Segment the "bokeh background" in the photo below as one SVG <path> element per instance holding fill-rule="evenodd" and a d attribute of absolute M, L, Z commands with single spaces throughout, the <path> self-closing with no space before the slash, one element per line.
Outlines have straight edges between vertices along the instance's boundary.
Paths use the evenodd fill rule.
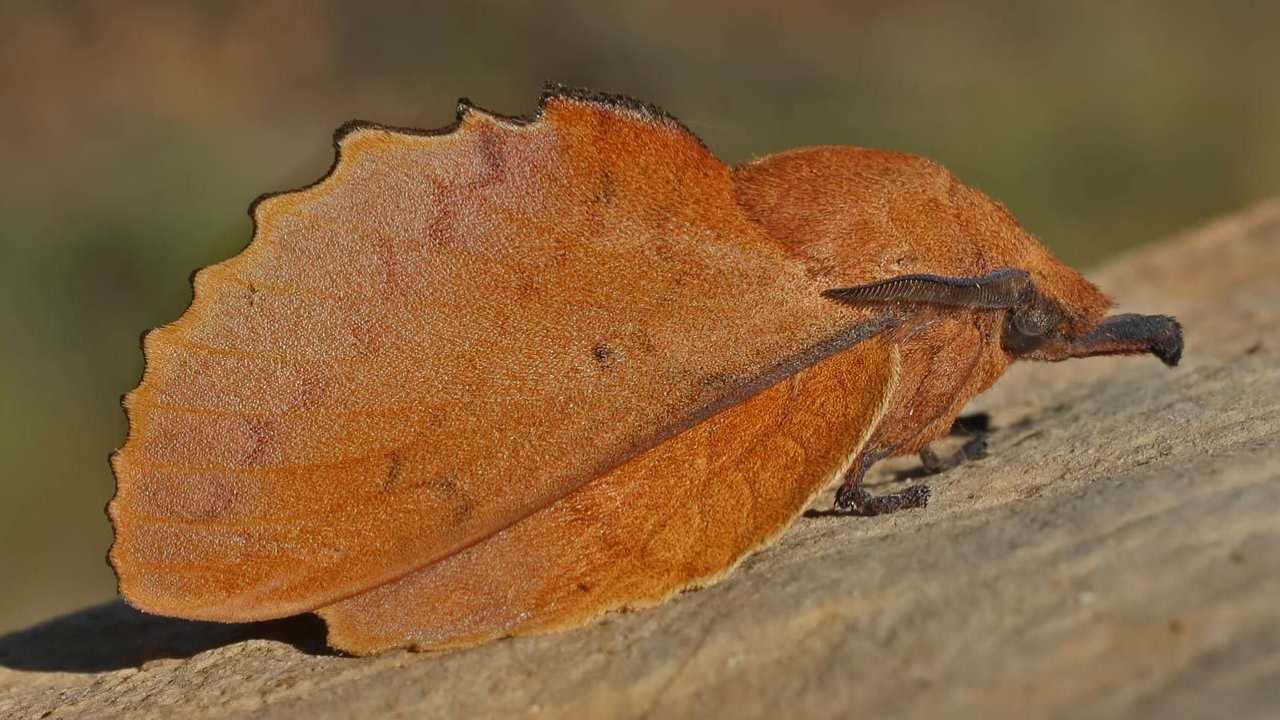
<path fill-rule="evenodd" d="M 1280 191 L 1280 2 L 818 2 L 807 0 L 676 2 L 409 3 L 257 2 L 13 2 L 0 6 L 0 412 L 0 632 L 114 596 L 114 582 L 104 560 L 111 532 L 102 510 L 113 489 L 106 456 L 123 440 L 126 425 L 117 401 L 141 376 L 140 332 L 176 318 L 190 301 L 190 271 L 236 253 L 248 240 L 247 204 L 259 193 L 309 183 L 329 167 L 332 129 L 352 117 L 430 128 L 451 122 L 459 95 L 508 115 L 530 112 L 546 79 L 629 94 L 668 108 L 730 163 L 797 145 L 839 143 L 895 148 L 931 156 L 1004 203 L 1064 258 L 1086 266 L 1122 249 Z"/>

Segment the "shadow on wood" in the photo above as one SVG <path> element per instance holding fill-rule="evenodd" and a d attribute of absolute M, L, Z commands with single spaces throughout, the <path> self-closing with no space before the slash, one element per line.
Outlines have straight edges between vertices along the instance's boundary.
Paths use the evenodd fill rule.
<path fill-rule="evenodd" d="M 309 614 L 274 621 L 244 624 L 228 624 L 196 622 L 146 615 L 118 601 L 88 608 L 0 637 L 0 666 L 16 670 L 55 672 L 91 673 L 139 666 L 149 661 L 161 659 L 185 659 L 203 651 L 250 639 L 268 639 L 287 643 L 306 653 L 316 655 L 332 654 L 325 645 L 325 626 L 319 618 Z"/>

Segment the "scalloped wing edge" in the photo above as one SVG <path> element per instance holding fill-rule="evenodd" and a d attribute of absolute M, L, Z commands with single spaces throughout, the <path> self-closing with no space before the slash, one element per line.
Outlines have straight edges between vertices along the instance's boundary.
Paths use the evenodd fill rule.
<path fill-rule="evenodd" d="M 438 128 L 420 128 L 409 126 L 399 126 L 358 119 L 349 120 L 334 130 L 332 141 L 335 152 L 330 168 L 319 179 L 301 187 L 265 193 L 254 198 L 247 212 L 254 223 L 255 235 L 258 221 L 257 212 L 263 202 L 278 197 L 312 189 L 330 178 L 341 162 L 343 144 L 351 136 L 362 131 L 380 131 L 415 137 L 432 137 L 449 135 L 461 127 L 470 113 L 476 113 L 510 126 L 523 127 L 540 121 L 548 105 L 559 100 L 590 105 L 625 114 L 636 119 L 665 125 L 684 132 L 706 149 L 705 142 L 671 114 L 654 104 L 639 100 L 626 95 L 609 93 L 555 83 L 547 83 L 542 89 L 535 112 L 521 115 L 506 115 L 479 106 L 466 97 L 458 98 L 454 122 Z"/>
<path fill-rule="evenodd" d="M 588 105 L 621 114 L 638 121 L 652 123 L 682 132 L 704 149 L 706 144 L 675 117 L 656 105 L 627 96 L 549 82 L 542 88 L 535 111 L 526 115 L 505 115 L 482 108 L 465 97 L 457 101 L 455 118 L 452 123 L 438 128 L 420 128 L 390 125 L 356 119 L 344 123 L 335 130 L 332 137 L 334 156 L 327 170 L 315 181 L 292 189 L 263 193 L 252 200 L 248 208 L 251 230 L 248 242 L 232 256 L 192 271 L 188 279 L 192 292 L 192 301 L 175 320 L 141 332 L 139 344 L 145 358 L 139 382 L 119 399 L 126 416 L 127 428 L 125 440 L 107 457 L 115 482 L 113 494 L 104 509 L 113 529 L 113 541 L 106 558 L 117 578 L 117 592 L 122 598 L 120 576 L 115 557 L 115 537 L 119 518 L 116 503 L 119 496 L 121 475 L 117 468 L 117 459 L 120 453 L 134 438 L 135 423 L 131 413 L 131 404 L 146 383 L 152 355 L 150 345 L 157 333 L 177 330 L 202 300 L 201 286 L 210 274 L 229 269 L 244 258 L 258 240 L 265 222 L 264 211 L 275 201 L 305 193 L 319 187 L 334 177 L 342 163 L 344 148 L 351 139 L 364 132 L 380 132 L 411 137 L 447 137 L 463 127 L 470 117 L 480 117 L 513 128 L 529 126 L 541 120 L 548 106 L 559 101 Z"/>

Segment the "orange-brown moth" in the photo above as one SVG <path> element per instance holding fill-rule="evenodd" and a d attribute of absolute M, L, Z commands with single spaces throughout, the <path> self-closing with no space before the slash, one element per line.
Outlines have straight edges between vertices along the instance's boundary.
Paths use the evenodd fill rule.
<path fill-rule="evenodd" d="M 336 133 L 337 157 L 327 176 L 307 188 L 262 198 L 252 206 L 253 240 L 241 254 L 196 274 L 192 307 L 177 321 L 146 334 L 144 378 L 124 400 L 131 429 L 112 459 L 118 490 L 108 509 L 116 534 L 109 558 L 127 602 L 150 613 L 205 620 L 254 621 L 314 611 L 327 620 L 331 645 L 358 655 L 396 647 L 439 649 L 576 626 L 612 609 L 647 605 L 724 576 L 744 555 L 777 537 L 823 487 L 843 476 L 837 507 L 862 516 L 925 504 L 925 489 L 873 498 L 858 485 L 868 465 L 881 458 L 920 451 L 949 430 L 965 402 L 992 384 L 1012 361 L 1145 352 L 1176 365 L 1182 344 L 1178 323 L 1166 316 L 1103 316 L 1110 301 L 1078 273 L 1055 259 L 999 205 L 927 159 L 853 147 L 806 147 L 728 168 L 671 115 L 628 98 L 552 87 L 532 118 L 502 117 L 461 102 L 455 124 L 434 132 L 351 122 Z"/>

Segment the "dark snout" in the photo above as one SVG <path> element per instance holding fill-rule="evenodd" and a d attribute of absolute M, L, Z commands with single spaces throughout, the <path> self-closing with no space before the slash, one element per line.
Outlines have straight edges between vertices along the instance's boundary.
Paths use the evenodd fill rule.
<path fill-rule="evenodd" d="M 1123 314 L 1108 317 L 1091 331 L 1072 341 L 1069 346 L 1069 356 L 1074 357 L 1083 357 L 1103 355 L 1151 353 L 1170 367 L 1177 365 L 1182 355 L 1183 341 L 1181 326 L 1174 317 L 1160 315 Z"/>

